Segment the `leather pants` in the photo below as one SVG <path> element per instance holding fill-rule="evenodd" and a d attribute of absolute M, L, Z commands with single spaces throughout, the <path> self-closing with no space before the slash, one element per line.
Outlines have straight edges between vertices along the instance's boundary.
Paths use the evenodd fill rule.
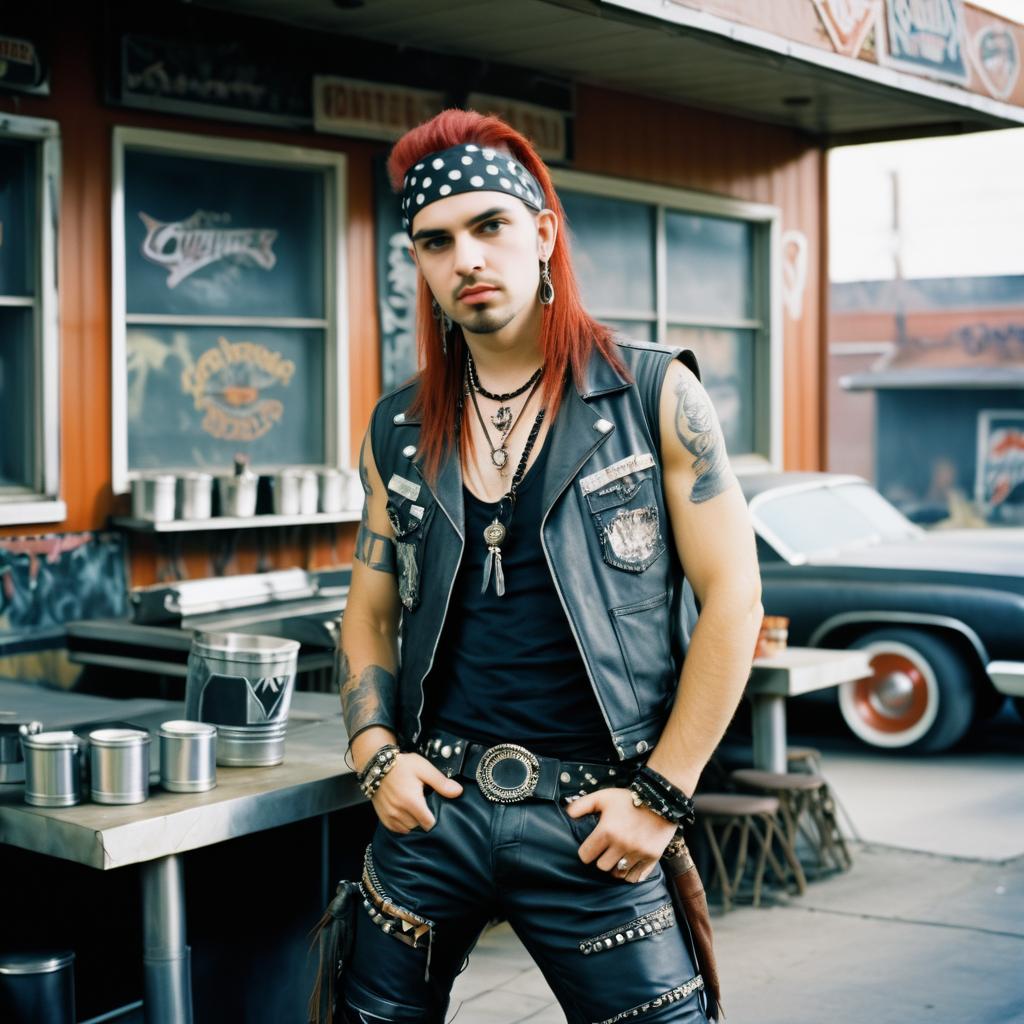
<path fill-rule="evenodd" d="M 431 830 L 397 834 L 378 824 L 368 855 L 374 880 L 387 902 L 356 913 L 355 946 L 342 980 L 342 1003 L 349 1022 L 415 1022 L 444 1024 L 453 982 L 489 920 L 505 916 L 541 970 L 571 1024 L 611 1024 L 625 1019 L 677 1024 L 707 1024 L 704 993 L 689 950 L 685 922 L 677 917 L 660 863 L 641 884 L 629 883 L 578 859 L 578 847 L 598 822 L 596 813 L 572 820 L 556 801 L 531 798 L 518 803 L 498 804 L 485 798 L 473 781 L 463 778 L 464 792 L 453 800 L 427 789 L 427 802 L 437 821 Z M 421 945 L 409 944 L 410 920 L 429 922 L 429 935 L 421 923 Z M 407 917 L 392 916 L 396 908 Z"/>

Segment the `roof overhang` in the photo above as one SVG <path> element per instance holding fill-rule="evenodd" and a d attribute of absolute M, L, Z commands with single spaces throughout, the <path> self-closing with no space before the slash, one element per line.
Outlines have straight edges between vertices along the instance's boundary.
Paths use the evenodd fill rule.
<path fill-rule="evenodd" d="M 371 0 L 354 7 L 319 0 L 199 0 L 205 6 L 280 21 L 308 29 L 512 67 L 667 100 L 740 117 L 795 128 L 826 145 L 971 132 L 1024 125 L 1024 109 L 951 85 L 794 41 L 687 6 L 655 0 L 519 0 L 515 3 L 474 0 Z"/>
<path fill-rule="evenodd" d="M 1008 390 L 1019 391 L 1024 389 L 1024 367 L 950 367 L 889 369 L 848 375 L 839 378 L 842 389 L 851 391 L 903 389 L 922 390 L 954 389 L 959 390 Z"/>

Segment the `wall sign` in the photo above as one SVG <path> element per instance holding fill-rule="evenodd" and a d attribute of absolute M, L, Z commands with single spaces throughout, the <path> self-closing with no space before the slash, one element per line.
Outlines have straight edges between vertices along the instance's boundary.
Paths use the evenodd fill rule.
<path fill-rule="evenodd" d="M 1014 34 L 1007 27 L 989 23 L 974 35 L 971 45 L 971 56 L 979 77 L 987 91 L 996 99 L 1005 100 L 1012 94 L 1020 76 L 1021 65 L 1019 48 Z"/>
<path fill-rule="evenodd" d="M 440 111 L 444 105 L 444 94 L 437 92 L 333 76 L 315 76 L 313 87 L 314 128 L 318 131 L 336 134 L 386 140 L 393 140 Z"/>
<path fill-rule="evenodd" d="M 978 415 L 978 450 L 975 487 L 976 499 L 992 518 L 1024 523 L 1024 410 L 983 410 Z"/>
<path fill-rule="evenodd" d="M 49 85 L 48 74 L 35 43 L 28 39 L 5 35 L 0 35 L 0 87 L 13 90 L 44 95 L 49 95 Z"/>
<path fill-rule="evenodd" d="M 514 128 L 531 140 L 538 154 L 546 161 L 565 161 L 567 157 L 566 115 L 561 111 L 538 105 L 481 93 L 470 93 L 467 99 L 467 106 L 482 113 L 492 113 L 498 115 Z"/>
<path fill-rule="evenodd" d="M 865 40 L 872 28 L 876 27 L 883 5 L 883 0 L 812 0 L 836 52 L 855 59 L 859 54 Z"/>
<path fill-rule="evenodd" d="M 260 51 L 242 42 L 169 38 L 126 33 L 121 38 L 120 80 L 113 98 L 122 105 L 209 117 L 290 126 L 309 126 L 311 115 L 307 71 L 294 70 L 277 54 Z"/>
<path fill-rule="evenodd" d="M 962 0 L 891 0 L 887 5 L 888 17 L 888 54 L 879 46 L 879 56 L 883 63 L 913 72 L 966 85 L 970 79 L 966 59 L 966 38 Z"/>

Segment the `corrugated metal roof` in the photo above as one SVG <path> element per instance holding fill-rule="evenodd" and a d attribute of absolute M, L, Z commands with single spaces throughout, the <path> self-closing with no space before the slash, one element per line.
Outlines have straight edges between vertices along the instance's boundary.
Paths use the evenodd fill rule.
<path fill-rule="evenodd" d="M 947 85 L 818 50 L 752 29 L 709 30 L 709 20 L 681 5 L 671 5 L 671 21 L 647 12 L 664 9 L 646 0 L 436 0 L 369 0 L 361 7 L 347 9 L 323 0 L 200 0 L 205 6 L 276 20 L 309 29 L 519 67 L 771 123 L 790 126 L 834 144 L 877 138 L 895 138 L 991 129 L 1024 124 L 1024 110 Z"/>

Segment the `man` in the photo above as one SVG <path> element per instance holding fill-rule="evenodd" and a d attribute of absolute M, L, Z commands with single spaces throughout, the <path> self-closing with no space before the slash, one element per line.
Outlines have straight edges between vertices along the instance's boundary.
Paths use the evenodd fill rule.
<path fill-rule="evenodd" d="M 352 758 L 380 821 L 365 860 L 353 949 L 346 963 L 338 1002 L 348 1022 L 444 1021 L 452 982 L 489 919 L 505 916 L 540 966 L 570 1022 L 610 1023 L 638 1016 L 689 1024 L 706 1021 L 707 1004 L 681 921 L 676 921 L 659 858 L 690 811 L 688 798 L 739 702 L 762 615 L 755 547 L 744 500 L 728 464 L 720 428 L 690 353 L 618 342 L 583 310 L 570 263 L 561 207 L 546 169 L 526 140 L 496 118 L 450 109 L 404 136 L 388 162 L 420 276 L 418 340 L 423 369 L 411 383 L 380 399 L 362 447 L 359 466 L 366 496 L 341 639 L 340 688 Z M 682 565 L 702 608 L 685 659 Z"/>

